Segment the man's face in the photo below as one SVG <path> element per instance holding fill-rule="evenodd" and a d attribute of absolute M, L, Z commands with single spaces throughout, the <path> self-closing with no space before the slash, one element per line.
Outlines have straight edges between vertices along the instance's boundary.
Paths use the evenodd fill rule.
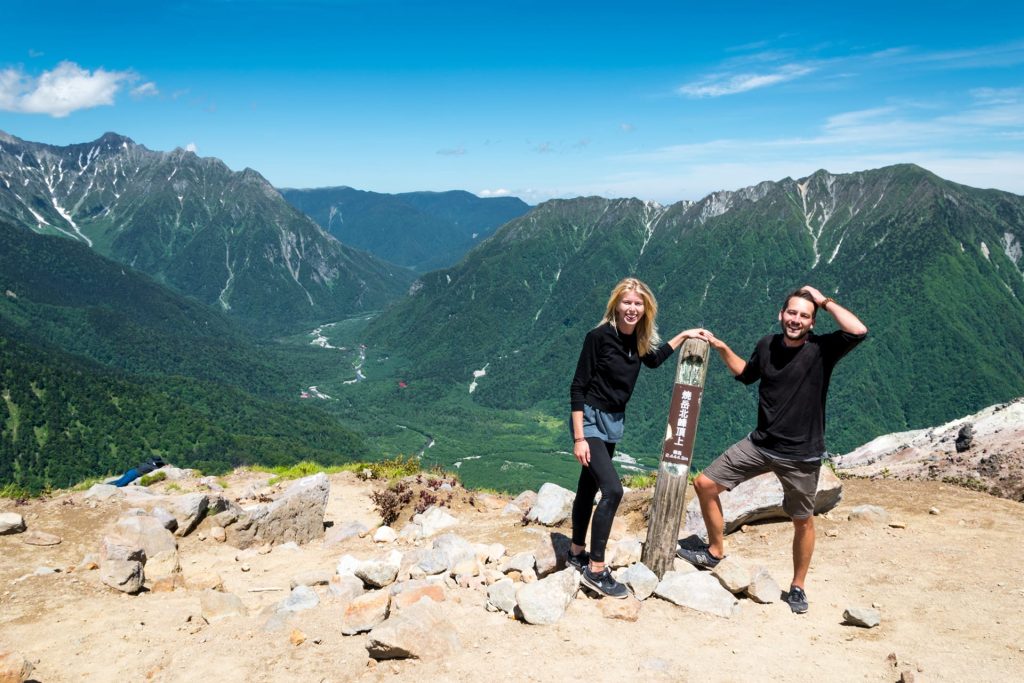
<path fill-rule="evenodd" d="M 813 327 L 815 308 L 813 303 L 800 297 L 791 297 L 787 302 L 786 307 L 780 312 L 779 317 L 785 343 L 791 346 L 797 346 L 803 343 Z"/>

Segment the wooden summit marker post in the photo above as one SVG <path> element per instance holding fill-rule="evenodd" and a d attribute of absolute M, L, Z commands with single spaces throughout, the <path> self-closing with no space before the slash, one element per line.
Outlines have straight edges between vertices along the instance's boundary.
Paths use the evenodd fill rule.
<path fill-rule="evenodd" d="M 684 510 L 685 494 L 692 457 L 710 346 L 705 340 L 687 339 L 680 348 L 665 440 L 652 503 L 646 542 L 643 549 L 642 562 L 660 578 L 673 566 L 681 520 Z"/>

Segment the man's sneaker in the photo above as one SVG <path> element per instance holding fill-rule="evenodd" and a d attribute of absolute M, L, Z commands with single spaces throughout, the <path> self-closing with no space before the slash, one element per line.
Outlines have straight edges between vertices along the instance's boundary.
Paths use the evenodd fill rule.
<path fill-rule="evenodd" d="M 567 560 L 567 565 L 572 567 L 581 573 L 582 573 L 589 563 L 589 553 L 584 550 L 577 554 L 573 554 L 570 550 Z"/>
<path fill-rule="evenodd" d="M 791 586 L 786 598 L 786 602 L 790 607 L 793 613 L 802 614 L 808 612 L 808 603 L 806 594 L 801 587 Z"/>
<path fill-rule="evenodd" d="M 699 569 L 712 569 L 724 558 L 719 558 L 712 554 L 709 549 L 693 549 L 681 547 L 677 547 L 676 555 Z"/>
<path fill-rule="evenodd" d="M 623 599 L 628 597 L 628 590 L 625 585 L 615 580 L 611 575 L 611 571 L 607 568 L 597 573 L 592 572 L 587 566 L 582 573 L 581 582 L 584 585 L 601 594 L 612 598 Z"/>

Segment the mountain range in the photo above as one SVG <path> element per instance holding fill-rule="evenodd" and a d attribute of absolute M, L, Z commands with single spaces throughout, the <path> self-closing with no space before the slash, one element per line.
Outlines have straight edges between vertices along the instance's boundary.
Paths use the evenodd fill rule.
<path fill-rule="evenodd" d="M 218 159 L 200 157 L 189 151 L 155 152 L 111 132 L 92 142 L 61 147 L 24 141 L 0 131 L 0 218 L 43 234 L 57 234 L 83 243 L 100 253 L 146 273 L 179 292 L 219 308 L 256 330 L 268 333 L 382 307 L 406 289 L 412 277 L 408 271 L 338 242 L 292 206 L 255 170 L 232 171 Z"/>
<path fill-rule="evenodd" d="M 516 197 L 481 198 L 466 191 L 418 192 L 387 194 L 357 190 L 347 186 L 310 189 L 280 189 L 282 196 L 342 242 L 367 251 L 384 260 L 423 272 L 454 265 L 474 246 L 482 242 L 503 224 L 526 213 L 531 207 Z"/>
<path fill-rule="evenodd" d="M 547 202 L 502 228 L 455 267 L 422 275 L 409 296 L 374 319 L 365 335 L 370 347 L 408 360 L 396 370 L 410 388 L 423 383 L 426 402 L 448 401 L 499 410 L 535 410 L 548 434 L 519 449 L 519 459 L 541 468 L 542 454 L 565 453 L 568 385 L 585 332 L 599 321 L 610 288 L 623 276 L 635 275 L 651 284 L 660 302 L 659 324 L 666 337 L 685 327 L 704 325 L 746 358 L 758 337 L 778 330 L 777 314 L 788 291 L 808 283 L 856 312 L 870 329 L 869 339 L 837 367 L 828 402 L 827 442 L 832 452 L 848 451 L 879 434 L 941 423 L 973 410 L 1024 394 L 1024 259 L 1024 197 L 954 184 L 912 164 L 842 175 L 820 171 L 806 178 L 780 180 L 664 207 L 634 199 L 582 198 Z M 752 427 L 756 416 L 756 389 L 735 383 L 713 353 L 697 441 L 697 462 L 702 465 Z M 661 449 L 672 371 L 643 372 L 628 411 L 626 437 L 619 450 L 652 465 Z M 472 445 L 455 430 L 443 435 L 434 430 L 437 441 L 429 456 L 440 460 L 487 455 L 494 432 Z M 503 464 L 484 457 L 462 463 L 462 473 L 478 472 L 471 481 L 501 481 Z M 817 332 L 835 328 L 828 314 L 819 314 Z M 453 454 L 445 456 L 445 441 L 461 441 Z"/>

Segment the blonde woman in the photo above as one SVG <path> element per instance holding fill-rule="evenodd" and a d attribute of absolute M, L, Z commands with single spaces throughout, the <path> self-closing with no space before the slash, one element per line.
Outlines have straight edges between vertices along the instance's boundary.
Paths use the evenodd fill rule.
<path fill-rule="evenodd" d="M 707 331 L 695 328 L 684 331 L 662 344 L 656 326 L 657 303 L 648 286 L 636 278 L 626 278 L 617 284 L 610 295 L 602 322 L 586 335 L 570 390 L 571 424 L 575 456 L 582 466 L 572 516 L 572 541 L 568 562 L 582 573 L 582 583 L 599 594 L 615 598 L 625 598 L 628 594 L 626 587 L 614 580 L 605 565 L 604 554 L 613 519 L 623 493 L 622 485 L 611 460 L 617 443 L 623 436 L 624 412 L 638 377 L 641 363 L 650 368 L 657 368 L 688 338 L 703 338 Z M 590 554 L 585 552 L 586 535 L 592 521 Z M 598 490 L 602 498 L 594 510 L 593 502 Z"/>

